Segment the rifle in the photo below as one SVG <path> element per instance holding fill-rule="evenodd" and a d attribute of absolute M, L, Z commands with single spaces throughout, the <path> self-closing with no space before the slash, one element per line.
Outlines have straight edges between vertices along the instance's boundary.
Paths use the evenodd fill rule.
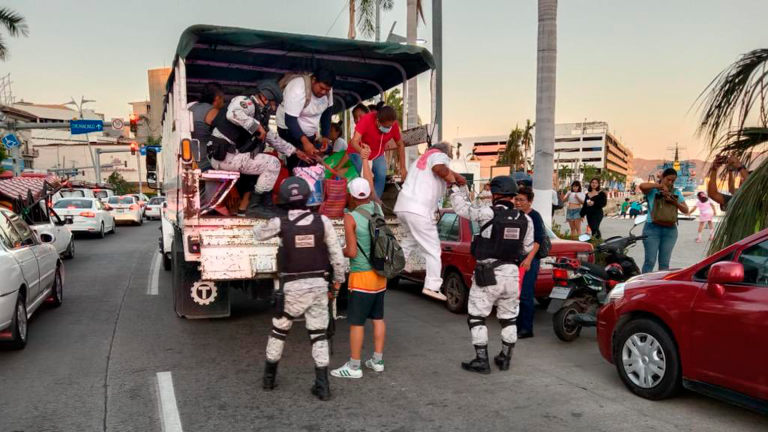
<path fill-rule="evenodd" d="M 329 291 L 331 294 L 332 299 L 328 303 L 329 322 L 327 330 L 327 338 L 329 349 L 329 354 L 333 356 L 333 346 L 332 339 L 335 334 L 336 326 L 335 319 L 336 321 L 336 294 L 333 289 L 333 285 L 329 283 Z"/>

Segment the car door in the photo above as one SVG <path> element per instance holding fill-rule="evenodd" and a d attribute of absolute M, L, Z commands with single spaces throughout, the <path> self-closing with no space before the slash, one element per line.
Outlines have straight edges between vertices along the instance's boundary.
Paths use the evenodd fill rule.
<path fill-rule="evenodd" d="M 449 212 L 444 212 L 437 224 L 438 234 L 441 244 L 441 258 L 443 270 L 449 266 L 462 268 L 457 266 L 458 256 L 458 250 L 460 243 L 460 224 L 461 220 L 455 213 Z"/>
<path fill-rule="evenodd" d="M 19 218 L 14 214 L 5 210 L 0 210 L 0 228 L 7 236 L 12 244 L 11 253 L 18 263 L 27 286 L 27 304 L 30 304 L 39 295 L 40 289 L 40 274 L 37 259 L 32 248 L 33 244 L 29 244 L 28 240 L 19 232 L 11 222 L 11 217 Z"/>
<path fill-rule="evenodd" d="M 44 295 L 45 291 L 52 286 L 55 275 L 56 265 L 59 255 L 53 245 L 41 242 L 38 236 L 18 215 L 11 213 L 8 218 L 16 230 L 22 237 L 23 243 L 29 245 L 37 261 L 39 274 L 39 284 L 37 292 L 32 298 L 36 299 L 40 296 Z M 29 309 L 33 309 L 32 305 Z"/>
<path fill-rule="evenodd" d="M 58 253 L 60 254 L 64 253 L 67 249 L 71 240 L 71 233 L 64 222 L 52 208 L 48 209 L 49 215 L 49 220 L 48 224 L 50 232 L 54 233 L 55 240 L 53 244 Z"/>
<path fill-rule="evenodd" d="M 100 223 L 103 223 L 105 227 L 105 231 L 111 231 L 114 223 L 110 216 L 109 212 L 105 208 L 101 201 L 96 200 L 94 203 L 94 208 L 96 212 L 97 217 Z"/>
<path fill-rule="evenodd" d="M 768 240 L 764 239 L 741 250 L 736 260 L 744 265 L 745 278 L 743 283 L 725 285 L 725 293 L 721 296 L 708 292 L 706 282 L 693 303 L 691 332 L 692 358 L 697 377 L 702 381 L 734 390 L 757 398 L 768 399 L 768 369 L 765 362 L 768 357 Z"/>

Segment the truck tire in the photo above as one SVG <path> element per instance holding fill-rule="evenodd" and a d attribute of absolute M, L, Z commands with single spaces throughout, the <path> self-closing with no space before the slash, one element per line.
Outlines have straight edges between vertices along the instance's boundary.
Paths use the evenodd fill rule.
<path fill-rule="evenodd" d="M 183 241 L 181 235 L 178 230 L 174 230 L 174 240 L 172 244 L 172 285 L 174 304 L 174 310 L 179 318 L 186 316 L 181 312 L 180 301 L 181 298 L 189 295 L 189 291 L 194 283 L 199 279 L 199 274 L 195 268 L 187 264 L 184 258 L 183 245 Z"/>
<path fill-rule="evenodd" d="M 166 271 L 171 271 L 172 269 L 172 259 L 171 254 L 167 253 L 162 253 L 162 261 L 163 269 Z"/>

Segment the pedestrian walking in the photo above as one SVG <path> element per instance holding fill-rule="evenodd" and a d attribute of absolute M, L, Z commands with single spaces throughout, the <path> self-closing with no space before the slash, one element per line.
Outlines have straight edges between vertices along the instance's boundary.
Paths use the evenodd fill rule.
<path fill-rule="evenodd" d="M 578 181 L 573 181 L 569 192 L 563 197 L 567 204 L 566 219 L 569 225 L 571 237 L 577 238 L 581 233 L 581 227 L 583 222 L 583 218 L 580 213 L 585 201 L 585 195 L 582 191 L 581 183 Z"/>
<path fill-rule="evenodd" d="M 687 213 L 690 215 L 697 209 L 699 210 L 699 223 L 698 232 L 696 240 L 696 243 L 701 243 L 701 238 L 704 226 L 707 225 L 710 231 L 709 242 L 714 238 L 714 224 L 713 219 L 716 212 L 715 206 L 712 200 L 709 199 L 705 193 L 701 191 L 697 193 L 697 200 L 694 207 Z"/>
<path fill-rule="evenodd" d="M 624 201 L 621 205 L 620 212 L 620 216 L 623 220 L 627 217 L 630 204 L 630 199 L 626 197 Z"/>
<path fill-rule="evenodd" d="M 449 168 L 452 155 L 451 145 L 445 141 L 432 146 L 409 167 L 407 177 L 393 209 L 401 223 L 403 235 L 401 244 L 407 263 L 413 252 L 420 248 L 425 259 L 426 275 L 422 293 L 436 299 L 444 301 L 448 299 L 440 291 L 442 284 L 441 247 L 436 224 L 436 217 L 439 203 L 444 197 L 446 190 L 446 184 L 457 184 L 461 186 L 466 184 L 464 177 Z"/>
<path fill-rule="evenodd" d="M 650 216 L 643 229 L 645 254 L 645 259 L 642 271 L 646 273 L 653 271 L 658 258 L 658 270 L 669 270 L 670 259 L 678 236 L 677 224 L 679 211 L 687 215 L 688 208 L 684 201 L 682 192 L 674 187 L 678 172 L 671 167 L 662 172 L 661 183 L 649 182 L 643 183 L 639 187 L 648 200 L 648 212 Z"/>
<path fill-rule="evenodd" d="M 371 265 L 370 259 L 373 255 L 372 242 L 370 231 L 371 215 L 376 214 L 383 215 L 381 208 L 370 199 L 374 183 L 373 176 L 368 160 L 369 151 L 363 148 L 362 157 L 363 177 L 354 179 L 348 185 L 349 194 L 354 210 L 344 215 L 345 242 L 344 255 L 350 259 L 350 273 L 348 283 L 349 298 L 348 302 L 347 321 L 350 327 L 350 360 L 339 368 L 330 372 L 332 376 L 340 378 L 360 378 L 364 375 L 360 367 L 366 320 L 371 319 L 374 333 L 374 350 L 371 358 L 365 362 L 365 366 L 375 372 L 384 372 L 383 352 L 386 332 L 384 317 L 384 298 L 386 291 L 387 279 L 376 272 Z"/>
<path fill-rule="evenodd" d="M 604 191 L 601 191 L 599 179 L 593 177 L 590 182 L 584 205 L 580 213 L 582 216 L 586 216 L 587 222 L 593 237 L 597 238 L 601 238 L 600 226 L 604 215 L 603 209 L 607 204 L 607 197 Z"/>
<path fill-rule="evenodd" d="M 520 308 L 518 328 L 518 339 L 530 338 L 534 336 L 533 328 L 535 307 L 534 303 L 535 287 L 540 267 L 540 250 L 545 243 L 546 229 L 541 215 L 532 208 L 534 194 L 533 189 L 527 186 L 519 189 L 517 195 L 514 200 L 516 208 L 525 214 L 531 219 L 533 226 L 533 246 L 522 261 L 521 266 L 524 272 L 522 284 L 522 291 L 520 297 Z"/>
<path fill-rule="evenodd" d="M 278 363 L 281 359 L 286 339 L 294 321 L 304 315 L 311 343 L 316 374 L 315 383 L 311 390 L 312 394 L 322 400 L 330 400 L 331 394 L 328 379 L 329 349 L 327 338 L 329 319 L 328 304 L 330 295 L 326 278 L 327 270 L 333 268 L 333 289 L 336 293 L 344 281 L 345 265 L 341 247 L 332 223 L 327 217 L 311 213 L 307 205 L 311 192 L 306 181 L 295 176 L 285 180 L 280 187 L 280 204 L 288 210 L 287 216 L 271 218 L 265 226 L 257 225 L 253 228 L 255 241 L 264 241 L 277 236 L 282 240 L 278 252 L 278 268 L 280 283 L 277 299 L 278 306 L 267 345 L 263 386 L 265 390 L 274 390 Z"/>
<path fill-rule="evenodd" d="M 493 361 L 502 372 L 509 369 L 513 349 L 517 340 L 516 322 L 519 309 L 519 263 L 534 247 L 533 223 L 529 217 L 514 207 L 513 199 L 518 189 L 511 176 L 499 176 L 491 180 L 492 206 L 471 206 L 470 201 L 456 185 L 451 188 L 451 203 L 457 215 L 477 222 L 480 227 L 472 242 L 471 252 L 477 262 L 468 301 L 468 323 L 476 355 L 473 360 L 460 364 L 464 370 L 485 374 L 491 373 L 488 353 L 488 334 L 486 319 L 495 307 L 501 327 L 502 349 Z"/>

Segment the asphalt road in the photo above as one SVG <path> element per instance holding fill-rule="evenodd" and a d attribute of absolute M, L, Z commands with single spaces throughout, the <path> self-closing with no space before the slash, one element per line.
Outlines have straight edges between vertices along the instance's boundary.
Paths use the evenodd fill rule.
<path fill-rule="evenodd" d="M 555 339 L 548 314 L 538 311 L 535 338 L 518 342 L 510 372 L 480 376 L 462 371 L 458 364 L 473 355 L 465 318 L 448 312 L 442 304 L 423 297 L 416 285 L 404 285 L 387 293 L 388 344 L 385 351 L 386 372 L 379 375 L 366 372 L 362 380 L 332 380 L 333 400 L 323 404 L 308 393 L 314 374 L 307 334 L 301 321 L 294 326 L 278 374 L 278 389 L 268 394 L 260 389 L 266 339 L 270 328 L 270 314 L 263 306 L 234 294 L 231 319 L 186 321 L 173 314 L 169 272 L 159 269 L 158 295 L 151 295 L 152 266 L 155 256 L 158 222 L 150 222 L 141 227 L 119 227 L 116 235 L 101 239 L 79 238 L 76 258 L 66 262 L 66 280 L 63 306 L 55 310 L 44 308 L 30 321 L 30 341 L 25 351 L 0 350 L 0 431 L 162 431 L 159 397 L 166 398 L 172 388 L 181 425 L 185 431 L 481 431 L 638 431 L 767 431 L 768 418 L 722 402 L 687 392 L 672 400 L 654 403 L 635 397 L 625 389 L 614 369 L 598 354 L 594 331 L 584 331 L 580 339 L 568 345 Z M 346 360 L 347 324 L 339 321 L 332 366 L 337 367 Z M 493 353 L 500 348 L 498 323 L 489 319 Z M 173 386 L 158 388 L 158 374 L 167 372 Z M 370 354 L 372 342 L 367 342 L 364 353 Z"/>

